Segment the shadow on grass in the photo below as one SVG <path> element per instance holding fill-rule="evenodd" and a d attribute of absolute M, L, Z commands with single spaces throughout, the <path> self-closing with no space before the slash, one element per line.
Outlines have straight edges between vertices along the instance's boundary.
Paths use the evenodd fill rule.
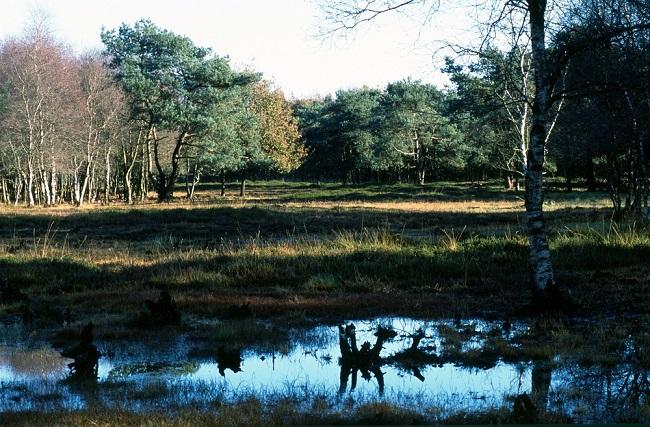
<path fill-rule="evenodd" d="M 99 241 L 105 245 L 114 242 L 168 243 L 197 248 L 215 247 L 226 241 L 246 240 L 252 238 L 289 238 L 315 234 L 320 235 L 344 231 L 360 231 L 367 228 L 382 228 L 397 234 L 410 230 L 426 233 L 406 233 L 405 236 L 434 237 L 441 234 L 441 230 L 461 230 L 466 228 L 468 234 L 475 233 L 502 234 L 506 231 L 521 229 L 526 224 L 523 210 L 484 212 L 479 209 L 470 211 L 439 211 L 431 212 L 361 208 L 314 208 L 310 207 L 290 208 L 275 206 L 230 207 L 216 206 L 214 207 L 170 208 L 101 209 L 90 211 L 73 211 L 61 216 L 19 211 L 0 217 L 0 237 L 11 250 L 22 240 L 25 246 L 42 245 L 47 238 L 50 245 L 70 244 L 73 248 L 90 241 Z M 607 209 L 589 208 L 563 208 L 546 213 L 550 230 L 575 223 L 592 223 L 599 226 L 607 220 L 609 213 Z"/>
<path fill-rule="evenodd" d="M 247 196 L 259 202 L 270 203 L 303 202 L 341 202 L 348 201 L 371 202 L 384 202 L 425 201 L 448 202 L 472 200 L 486 202 L 512 201 L 523 200 L 524 193 L 504 190 L 500 185 L 494 182 L 478 183 L 456 182 L 435 182 L 424 185 L 406 184 L 354 184 L 324 183 L 317 185 L 303 182 L 253 181 L 248 184 Z M 592 192 L 578 191 L 569 193 L 562 191 L 555 191 L 551 187 L 546 193 L 547 199 L 557 201 L 591 202 L 606 199 L 608 194 L 602 192 Z M 218 194 L 222 184 L 207 182 L 198 184 L 197 192 L 203 196 Z M 235 196 L 239 194 L 239 187 L 237 183 L 228 183 L 226 189 L 228 196 Z"/>
<path fill-rule="evenodd" d="M 388 235 L 382 238 L 347 239 L 311 245 L 252 246 L 216 252 L 189 251 L 166 254 L 141 265 L 120 264 L 100 265 L 68 259 L 52 259 L 8 256 L 0 259 L 1 276 L 16 284 L 29 295 L 44 298 L 69 298 L 81 304 L 98 307 L 109 306 L 118 311 L 123 303 L 140 306 L 144 294 L 148 295 L 160 288 L 165 288 L 182 297 L 184 293 L 193 294 L 197 305 L 203 304 L 202 296 L 223 294 L 288 296 L 300 294 L 327 297 L 355 294 L 385 294 L 388 305 L 400 303 L 388 301 L 393 292 L 409 292 L 437 299 L 440 306 L 433 309 L 510 312 L 512 308 L 528 301 L 528 250 L 524 239 L 518 238 L 468 238 L 459 242 L 434 245 L 405 241 Z M 616 246 L 585 238 L 552 242 L 554 264 L 561 284 L 572 287 L 578 301 L 588 301 L 590 310 L 626 311 L 630 303 L 644 314 L 648 309 L 639 301 L 646 301 L 650 293 L 647 262 L 650 257 L 650 245 Z M 597 272 L 619 269 L 627 271 L 603 274 Z"/>

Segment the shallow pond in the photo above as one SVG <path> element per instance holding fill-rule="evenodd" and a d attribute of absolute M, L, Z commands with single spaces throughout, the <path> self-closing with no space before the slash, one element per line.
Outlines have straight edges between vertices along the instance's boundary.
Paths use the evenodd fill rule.
<path fill-rule="evenodd" d="M 284 328 L 253 320 L 219 323 L 199 334 L 188 332 L 175 336 L 152 334 L 151 338 L 134 342 L 116 340 L 95 342 L 100 354 L 96 378 L 80 378 L 70 374 L 70 361 L 48 343 L 39 340 L 19 325 L 4 325 L 0 342 L 0 411 L 118 408 L 141 411 L 190 407 L 209 411 L 226 403 L 254 397 L 262 401 L 293 400 L 297 410 L 310 411 L 316 399 L 326 399 L 330 411 L 377 400 L 410 408 L 434 420 L 462 412 L 479 412 L 497 409 L 510 410 L 518 396 L 528 395 L 538 411 L 555 413 L 579 422 L 648 421 L 649 368 L 643 352 L 647 337 L 621 336 L 601 358 L 586 357 L 578 343 L 561 347 L 557 338 L 533 340 L 528 325 L 515 323 L 504 328 L 501 323 L 477 320 L 449 321 L 426 321 L 403 318 L 379 318 L 341 322 L 345 327 L 323 325 L 310 328 Z"/>

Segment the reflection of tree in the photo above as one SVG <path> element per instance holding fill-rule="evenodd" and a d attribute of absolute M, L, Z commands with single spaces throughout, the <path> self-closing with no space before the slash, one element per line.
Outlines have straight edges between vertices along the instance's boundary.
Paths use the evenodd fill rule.
<path fill-rule="evenodd" d="M 580 422 L 641 422 L 645 420 L 642 413 L 644 407 L 650 400 L 650 368 L 646 348 L 643 344 L 647 336 L 626 333 L 627 337 L 622 340 L 609 336 L 595 342 L 591 340 L 586 341 L 588 347 L 579 347 L 557 352 L 563 356 L 564 362 L 560 364 L 553 362 L 554 354 L 548 354 L 534 362 L 531 374 L 531 385 L 530 402 L 534 405 L 536 414 L 561 414 L 570 415 Z M 555 382 L 552 400 L 550 388 L 553 377 Z M 526 347 L 534 346 L 539 339 L 537 336 L 537 341 L 530 342 Z M 520 348 L 521 353 L 525 353 L 531 348 Z M 598 350 L 594 350 L 595 343 Z"/>
<path fill-rule="evenodd" d="M 434 364 L 440 364 L 440 358 L 419 348 L 420 343 L 423 338 L 425 338 L 425 332 L 420 328 L 415 334 L 411 336 L 412 340 L 411 346 L 404 350 L 390 357 L 392 363 L 404 369 L 412 372 L 413 376 L 423 382 L 425 379 L 421 372 L 426 366 Z"/>
<path fill-rule="evenodd" d="M 224 348 L 222 347 L 218 349 L 216 360 L 217 358 L 218 370 L 221 376 L 225 377 L 225 370 L 230 369 L 234 373 L 241 372 L 241 364 L 242 360 L 241 353 L 241 348 Z"/>
<path fill-rule="evenodd" d="M 234 373 L 241 372 L 241 363 L 243 362 L 242 353 L 242 347 L 238 344 L 231 344 L 227 346 L 220 345 L 215 352 L 214 348 L 209 350 L 204 349 L 194 350 L 189 353 L 191 357 L 199 357 L 203 359 L 207 358 L 216 360 L 219 374 L 223 377 L 225 377 L 225 371 L 229 369 Z M 272 352 L 273 362 L 275 362 L 275 353 Z M 265 360 L 266 356 L 262 356 L 260 359 Z"/>
<path fill-rule="evenodd" d="M 352 378 L 351 391 L 356 388 L 358 372 L 360 371 L 362 376 L 366 381 L 370 381 L 373 374 L 378 382 L 379 394 L 383 394 L 384 388 L 384 378 L 380 368 L 386 362 L 379 356 L 385 342 L 396 335 L 393 331 L 379 326 L 376 336 L 377 338 L 374 346 L 365 341 L 359 349 L 356 340 L 356 330 L 354 325 L 350 324 L 345 327 L 339 325 L 339 344 L 341 352 L 341 357 L 339 361 L 341 367 L 340 374 L 340 385 L 339 392 L 342 393 L 347 389 L 348 378 Z"/>
<path fill-rule="evenodd" d="M 548 398 L 552 375 L 553 366 L 549 359 L 534 362 L 531 375 L 531 392 L 530 396 L 526 393 L 518 395 L 514 400 L 512 415 L 513 419 L 516 423 L 530 424 L 539 422 L 539 414 L 546 412 L 548 403 Z"/>
<path fill-rule="evenodd" d="M 531 385 L 531 390 L 532 400 L 537 408 L 544 411 L 547 408 L 549 391 L 551 383 L 553 367 L 551 362 L 542 360 L 543 361 L 536 361 L 533 366 L 531 377 L 532 384 Z"/>
<path fill-rule="evenodd" d="M 72 374 L 60 383 L 67 385 L 71 392 L 79 396 L 84 402 L 87 409 L 100 409 L 103 405 L 100 395 L 100 386 L 97 377 L 85 377 Z"/>
<path fill-rule="evenodd" d="M 393 330 L 379 326 L 375 332 L 376 340 L 374 345 L 366 341 L 358 348 L 357 343 L 355 326 L 351 324 L 344 327 L 339 325 L 339 345 L 341 352 L 339 363 L 341 367 L 340 374 L 340 384 L 339 393 L 347 391 L 348 379 L 352 378 L 350 390 L 356 389 L 358 373 L 367 381 L 371 380 L 373 375 L 377 382 L 380 394 L 384 393 L 384 377 L 380 367 L 384 365 L 393 365 L 404 370 L 410 371 L 418 380 L 425 381 L 420 369 L 432 364 L 439 363 L 439 358 L 419 348 L 420 342 L 426 336 L 421 329 L 411 336 L 412 342 L 410 347 L 402 351 L 387 357 L 381 357 L 380 353 L 385 343 L 397 335 Z"/>
<path fill-rule="evenodd" d="M 583 391 L 569 401 L 569 410 L 581 407 L 587 407 L 591 408 L 587 421 L 628 422 L 647 422 L 649 413 L 642 414 L 650 402 L 650 366 L 647 348 L 644 343 L 649 338 L 641 334 L 630 334 L 615 350 L 614 354 L 601 355 L 602 359 L 599 363 L 584 361 L 578 364 L 573 364 L 562 369 L 560 376 L 561 384 L 559 393 L 567 393 L 570 397 L 572 389 L 579 389 Z M 562 390 L 565 386 L 568 390 Z"/>
<path fill-rule="evenodd" d="M 96 408 L 102 405 L 100 400 L 97 381 L 98 377 L 99 352 L 93 343 L 93 323 L 89 322 L 82 330 L 80 336 L 80 342 L 78 345 L 61 352 L 62 357 L 70 358 L 74 360 L 73 362 L 68 364 L 70 371 L 70 376 L 62 382 L 68 385 L 72 391 L 83 397 L 86 403 L 87 407 Z"/>

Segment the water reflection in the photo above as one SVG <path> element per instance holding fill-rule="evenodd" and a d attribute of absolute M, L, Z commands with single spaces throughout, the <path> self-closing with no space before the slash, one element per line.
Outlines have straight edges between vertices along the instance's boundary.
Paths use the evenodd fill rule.
<path fill-rule="evenodd" d="M 549 407 L 559 411 L 573 412 L 578 417 L 589 417 L 595 420 L 603 419 L 621 422 L 650 422 L 650 353 L 647 352 L 649 339 L 648 334 L 630 335 L 614 351 L 616 358 L 596 362 L 592 360 L 582 360 L 577 363 L 567 364 L 561 363 L 554 372 L 549 393 Z"/>
<path fill-rule="evenodd" d="M 0 345 L 0 381 L 4 382 L 18 379 L 22 380 L 52 378 L 63 378 L 67 373 L 67 361 L 56 350 L 49 348 L 17 348 L 4 345 Z"/>
<path fill-rule="evenodd" d="M 376 338 L 375 342 L 372 346 L 367 340 L 362 344 L 360 348 L 357 346 L 356 327 L 352 323 L 346 326 L 339 326 L 339 345 L 341 356 L 339 360 L 340 370 L 340 380 L 339 393 L 343 393 L 347 390 L 348 378 L 352 379 L 350 391 L 355 391 L 357 384 L 357 378 L 359 371 L 364 380 L 369 381 L 373 375 L 377 381 L 379 396 L 383 395 L 384 391 L 384 376 L 381 370 L 381 366 L 387 362 L 379 356 L 384 346 L 385 342 L 393 338 L 397 335 L 393 330 L 379 326 L 375 334 Z"/>
<path fill-rule="evenodd" d="M 226 369 L 228 369 L 235 373 L 241 372 L 241 364 L 243 360 L 241 356 L 241 348 L 235 348 L 227 349 L 229 348 L 220 347 L 217 353 L 217 363 L 219 374 L 224 378 Z"/>
<path fill-rule="evenodd" d="M 79 344 L 65 350 L 60 353 L 65 358 L 73 359 L 73 362 L 69 363 L 70 373 L 69 381 L 81 380 L 85 381 L 87 380 L 96 382 L 98 373 L 98 366 L 100 354 L 93 342 L 93 325 L 90 321 L 81 331 Z"/>
<path fill-rule="evenodd" d="M 276 333 L 261 324 L 263 345 L 235 339 L 231 336 L 215 339 L 193 337 L 188 335 L 142 342 L 99 342 L 97 351 L 104 355 L 88 376 L 69 375 L 66 366 L 69 361 L 43 343 L 32 342 L 19 334 L 0 345 L 0 411 L 74 409 L 87 407 L 124 408 L 139 411 L 164 406 L 171 409 L 185 405 L 209 408 L 214 400 L 233 400 L 254 394 L 260 397 L 315 390 L 325 395 L 353 397 L 355 402 L 379 399 L 410 405 L 421 411 L 440 415 L 503 408 L 513 411 L 514 420 L 531 421 L 549 412 L 560 414 L 575 421 L 647 421 L 649 387 L 648 336 L 629 335 L 596 358 L 576 344 L 564 349 L 552 344 L 554 337 L 537 337 L 523 324 L 515 323 L 505 332 L 501 324 L 479 321 L 426 322 L 401 318 L 383 318 L 369 321 L 346 322 L 339 326 L 320 326 L 309 329 L 289 329 Z M 82 339 L 78 348 L 88 348 L 88 342 Z M 256 330 L 249 324 L 245 324 L 245 331 Z"/>

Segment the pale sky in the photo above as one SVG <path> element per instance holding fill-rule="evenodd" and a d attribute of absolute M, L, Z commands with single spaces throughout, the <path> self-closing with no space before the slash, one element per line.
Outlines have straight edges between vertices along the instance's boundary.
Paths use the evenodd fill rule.
<path fill-rule="evenodd" d="M 0 0 L 0 39 L 19 34 L 27 23 L 32 9 L 47 12 L 56 35 L 78 52 L 102 47 L 99 35 L 102 26 L 112 30 L 124 22 L 131 24 L 141 18 L 148 18 L 161 27 L 189 37 L 198 45 L 211 47 L 216 54 L 229 56 L 236 67 L 250 67 L 264 74 L 264 78 L 273 80 L 290 97 L 301 97 L 332 93 L 337 90 L 363 86 L 384 87 L 388 82 L 410 77 L 443 86 L 446 80 L 439 71 L 443 55 L 436 55 L 435 41 L 445 39 L 462 40 L 471 32 L 472 20 L 460 9 L 436 15 L 435 19 L 423 25 L 415 9 L 412 15 L 397 14 L 385 15 L 375 22 L 364 26 L 345 37 L 332 37 L 324 39 L 318 35 L 324 25 L 316 0 Z"/>

